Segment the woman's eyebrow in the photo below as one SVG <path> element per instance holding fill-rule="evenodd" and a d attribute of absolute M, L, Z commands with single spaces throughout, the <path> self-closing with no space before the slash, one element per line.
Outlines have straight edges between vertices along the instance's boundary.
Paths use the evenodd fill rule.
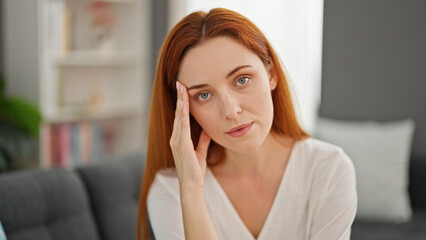
<path fill-rule="evenodd" d="M 253 67 L 250 65 L 240 65 L 242 66 L 238 66 L 228 73 L 226 77 L 225 76 L 226 80 L 228 78 L 238 71 L 243 68 L 249 67 Z M 209 86 L 209 84 L 198 84 L 200 85 L 195 85 L 187 88 L 188 91 L 195 89 L 203 88 Z"/>
<path fill-rule="evenodd" d="M 187 88 L 188 91 L 195 89 L 197 89 L 209 86 L 209 84 L 198 84 L 200 85 L 195 85 Z"/>
<path fill-rule="evenodd" d="M 249 67 L 253 67 L 250 65 L 243 65 L 239 66 L 235 68 L 230 72 L 227 74 L 226 79 L 233 75 L 233 74 L 243 68 Z"/>

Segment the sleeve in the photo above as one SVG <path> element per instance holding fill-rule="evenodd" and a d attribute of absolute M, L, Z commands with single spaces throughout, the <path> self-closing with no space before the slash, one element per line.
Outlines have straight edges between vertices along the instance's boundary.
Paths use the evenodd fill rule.
<path fill-rule="evenodd" d="M 149 220 L 156 240 L 184 240 L 185 238 L 183 224 L 182 213 L 179 194 L 179 188 L 177 179 L 171 179 L 157 175 L 150 188 L 148 196 L 147 205 Z"/>
<path fill-rule="evenodd" d="M 334 157 L 316 171 L 317 175 L 314 179 L 314 183 L 321 193 L 318 198 L 312 200 L 312 205 L 313 213 L 309 240 L 327 240 L 331 239 L 340 240 L 350 240 L 351 227 L 355 217 L 357 208 L 356 176 L 354 166 L 350 158 L 341 149 Z"/>

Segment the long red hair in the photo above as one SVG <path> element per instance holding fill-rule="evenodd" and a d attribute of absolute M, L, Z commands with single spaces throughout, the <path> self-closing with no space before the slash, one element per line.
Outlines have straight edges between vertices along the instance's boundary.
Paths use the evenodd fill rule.
<path fill-rule="evenodd" d="M 158 170 L 175 166 L 169 142 L 172 133 L 177 94 L 175 84 L 177 78 L 179 66 L 184 55 L 189 49 L 217 36 L 227 36 L 235 39 L 258 55 L 265 65 L 273 64 L 278 82 L 272 93 L 274 108 L 274 117 L 271 131 L 278 134 L 290 136 L 296 140 L 299 140 L 310 136 L 300 127 L 296 117 L 284 69 L 270 44 L 261 32 L 253 23 L 243 16 L 231 10 L 216 7 L 208 12 L 198 11 L 188 15 L 175 25 L 168 35 L 164 42 L 158 59 L 156 73 L 154 81 L 148 121 L 148 140 L 145 171 L 142 183 L 139 206 L 138 219 L 137 239 L 148 239 L 147 212 L 147 202 L 148 192 Z M 198 138 L 201 132 L 201 128 L 191 116 L 192 143 L 198 143 Z M 209 152 L 214 148 L 219 151 L 223 149 L 212 141 L 209 148 Z M 210 167 L 218 162 L 210 162 L 208 157 L 207 163 Z"/>

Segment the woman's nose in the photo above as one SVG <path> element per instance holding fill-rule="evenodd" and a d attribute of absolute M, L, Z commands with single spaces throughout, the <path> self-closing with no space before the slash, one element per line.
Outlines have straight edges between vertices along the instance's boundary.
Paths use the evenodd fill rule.
<path fill-rule="evenodd" d="M 242 110 L 238 100 L 235 96 L 231 96 L 233 95 L 226 93 L 228 94 L 223 94 L 222 99 L 222 107 L 224 115 L 227 119 L 236 119 L 240 114 Z"/>

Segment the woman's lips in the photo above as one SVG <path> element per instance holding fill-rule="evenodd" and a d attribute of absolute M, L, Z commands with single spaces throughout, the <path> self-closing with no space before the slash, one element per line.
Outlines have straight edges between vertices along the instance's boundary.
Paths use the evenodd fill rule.
<path fill-rule="evenodd" d="M 250 131 L 250 130 L 253 125 L 253 121 L 252 123 L 244 124 L 232 129 L 226 133 L 233 137 L 239 137 L 245 135 L 246 133 Z"/>

